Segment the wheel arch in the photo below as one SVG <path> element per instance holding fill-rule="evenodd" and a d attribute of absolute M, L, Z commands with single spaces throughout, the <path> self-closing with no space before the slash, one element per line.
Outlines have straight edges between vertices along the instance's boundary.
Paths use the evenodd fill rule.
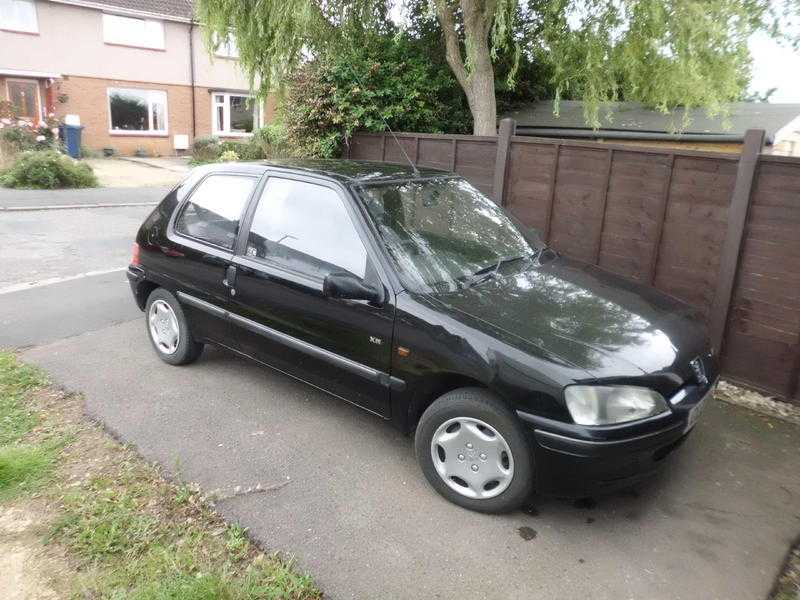
<path fill-rule="evenodd" d="M 156 282 L 144 279 L 136 287 L 134 294 L 136 303 L 140 310 L 144 311 L 146 307 L 147 301 L 151 293 L 156 289 L 160 287 Z"/>
<path fill-rule="evenodd" d="M 444 372 L 426 376 L 418 385 L 418 389 L 409 404 L 406 419 L 406 429 L 408 433 L 413 433 L 422 414 L 433 402 L 446 393 L 457 389 L 470 387 L 483 389 L 491 393 L 510 407 L 511 405 L 508 401 L 489 386 L 477 379 L 460 373 L 450 372 Z"/>

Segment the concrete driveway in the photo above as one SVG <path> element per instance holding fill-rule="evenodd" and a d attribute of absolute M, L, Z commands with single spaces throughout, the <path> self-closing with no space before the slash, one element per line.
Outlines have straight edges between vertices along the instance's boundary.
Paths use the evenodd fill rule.
<path fill-rule="evenodd" d="M 533 498 L 527 511 L 497 517 L 467 512 L 437 497 L 416 467 L 411 442 L 379 419 L 286 377 L 212 349 L 196 364 L 177 368 L 160 363 L 149 346 L 142 318 L 26 351 L 22 358 L 42 366 L 69 389 L 85 391 L 88 410 L 123 440 L 135 444 L 145 457 L 223 497 L 218 505 L 227 518 L 240 521 L 269 549 L 294 553 L 331 598 L 671 599 L 754 599 L 766 596 L 788 546 L 800 530 L 800 428 L 728 405 L 713 402 L 689 440 L 668 464 L 663 476 L 637 493 L 577 504 L 562 500 Z M 267 491 L 245 492 L 259 485 Z"/>

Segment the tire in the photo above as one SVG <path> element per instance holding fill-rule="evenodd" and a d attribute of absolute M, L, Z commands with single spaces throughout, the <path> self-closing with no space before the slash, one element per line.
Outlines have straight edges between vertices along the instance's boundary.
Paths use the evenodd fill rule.
<path fill-rule="evenodd" d="M 182 308 L 174 295 L 162 288 L 157 288 L 149 294 L 145 309 L 145 323 L 148 336 L 158 356 L 165 362 L 172 365 L 184 365 L 196 361 L 203 349 L 203 344 L 195 341 L 190 330 Z M 165 343 L 165 337 L 161 333 L 163 325 L 163 331 L 172 332 L 177 331 L 177 344 Z M 154 319 L 159 323 L 154 323 Z"/>
<path fill-rule="evenodd" d="M 490 392 L 480 388 L 460 388 L 442 395 L 425 410 L 419 421 L 415 435 L 415 448 L 417 459 L 424 474 L 436 491 L 451 502 L 471 510 L 487 513 L 503 513 L 519 508 L 529 497 L 533 489 L 534 473 L 533 457 L 522 427 L 515 414 Z M 491 477 L 499 473 L 496 486 Z M 443 444 L 432 444 L 434 437 Z"/>

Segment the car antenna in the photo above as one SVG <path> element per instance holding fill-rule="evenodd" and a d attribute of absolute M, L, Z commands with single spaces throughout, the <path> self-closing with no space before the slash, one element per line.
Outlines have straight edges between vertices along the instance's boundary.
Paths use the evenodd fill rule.
<path fill-rule="evenodd" d="M 397 137 L 382 114 L 379 109 L 378 113 L 382 122 L 391 135 L 394 141 L 401 151 L 412 170 L 415 177 L 420 177 L 421 175 L 417 167 L 412 161 Z M 351 69 L 352 74 L 362 88 L 366 88 L 366 87 L 362 80 L 355 71 L 355 69 Z"/>

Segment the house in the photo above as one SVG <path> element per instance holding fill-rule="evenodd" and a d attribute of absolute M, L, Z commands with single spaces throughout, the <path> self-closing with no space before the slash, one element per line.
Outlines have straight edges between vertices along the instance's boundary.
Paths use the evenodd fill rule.
<path fill-rule="evenodd" d="M 76 115 L 83 127 L 83 145 L 96 149 L 109 148 L 126 155 L 141 150 L 153 155 L 170 155 L 187 148 L 195 137 L 209 135 L 234 138 L 246 137 L 273 117 L 274 107 L 271 101 L 262 106 L 249 95 L 249 81 L 239 67 L 235 43 L 225 39 L 211 57 L 204 43 L 200 24 L 194 19 L 192 0 L 0 0 L 0 100 L 8 100 L 20 116 L 38 123 L 51 113 L 59 119 Z"/>
<path fill-rule="evenodd" d="M 734 103 L 727 105 L 727 115 L 710 117 L 704 109 L 689 109 L 687 123 L 684 127 L 684 113 L 681 109 L 672 114 L 666 114 L 633 102 L 604 103 L 600 109 L 600 128 L 594 129 L 585 122 L 583 102 L 576 101 L 562 101 L 559 106 L 559 114 L 555 116 L 553 101 L 549 100 L 525 105 L 502 116 L 515 118 L 518 135 L 572 139 L 583 139 L 626 144 L 675 147 L 703 150 L 737 153 L 741 151 L 745 130 L 755 128 L 764 129 L 766 133 L 766 152 L 800 155 L 800 104 Z"/>

